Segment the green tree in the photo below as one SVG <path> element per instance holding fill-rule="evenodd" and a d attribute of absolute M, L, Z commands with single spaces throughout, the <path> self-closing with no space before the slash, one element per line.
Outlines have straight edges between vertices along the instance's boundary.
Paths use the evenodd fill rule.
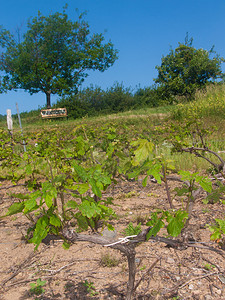
<path fill-rule="evenodd" d="M 103 34 L 91 34 L 88 23 L 83 19 L 83 14 L 79 15 L 78 21 L 70 21 L 64 9 L 62 13 L 55 13 L 48 16 L 43 16 L 39 11 L 38 16 L 28 21 L 27 30 L 21 41 L 16 41 L 16 38 L 8 31 L 0 27 L 0 45 L 2 49 L 0 64 L 0 69 L 3 74 L 0 81 L 0 89 L 2 93 L 8 90 L 21 88 L 27 91 L 31 94 L 41 92 L 45 93 L 47 102 L 47 108 L 51 107 L 51 103 L 50 98 L 51 94 L 61 95 L 66 94 L 76 93 L 78 87 L 87 75 L 87 70 L 98 70 L 102 72 L 111 67 L 117 58 L 117 52 L 111 42 L 105 43 Z"/>
<path fill-rule="evenodd" d="M 209 82 L 222 77 L 221 64 L 224 58 L 220 58 L 213 50 L 213 48 L 209 51 L 202 49 L 197 49 L 192 46 L 193 39 L 188 40 L 188 34 L 185 39 L 185 43 L 179 43 L 179 46 L 175 50 L 171 49 L 168 55 L 162 58 L 161 66 L 155 66 L 158 71 L 158 77 L 154 79 L 157 84 L 159 84 L 159 92 L 167 99 L 171 98 L 172 99 L 176 96 L 185 96 L 188 100 L 192 97 L 195 91 L 205 86 Z"/>

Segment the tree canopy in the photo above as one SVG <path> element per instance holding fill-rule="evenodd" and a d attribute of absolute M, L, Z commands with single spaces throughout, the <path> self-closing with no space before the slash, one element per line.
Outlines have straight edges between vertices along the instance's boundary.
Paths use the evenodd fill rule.
<path fill-rule="evenodd" d="M 70 21 L 64 9 L 63 13 L 55 13 L 48 16 L 43 16 L 39 11 L 38 16 L 27 22 L 27 31 L 23 36 L 22 41 L 18 41 L 10 32 L 0 26 L 0 45 L 2 49 L 0 60 L 0 70 L 3 74 L 0 80 L 0 91 L 5 92 L 9 90 L 23 89 L 27 91 L 31 94 L 41 92 L 46 93 L 47 107 L 51 107 L 50 95 L 55 94 L 59 95 L 75 93 L 77 88 L 88 74 L 87 70 L 98 70 L 102 72 L 112 66 L 117 58 L 117 52 L 111 42 L 105 43 L 103 34 L 91 34 L 88 23 L 83 19 L 83 14 L 79 15 L 77 21 Z"/>
<path fill-rule="evenodd" d="M 176 96 L 184 96 L 187 98 L 191 98 L 195 91 L 205 86 L 208 82 L 216 79 L 222 77 L 221 64 L 223 59 L 218 56 L 213 50 L 213 48 L 209 51 L 202 49 L 197 49 L 192 46 L 193 39 L 189 40 L 187 35 L 184 43 L 179 43 L 179 46 L 175 50 L 171 49 L 168 55 L 162 58 L 161 65 L 155 67 L 158 71 L 158 76 L 155 80 L 156 83 L 159 84 L 159 88 L 161 92 L 166 98 L 170 98 Z"/>

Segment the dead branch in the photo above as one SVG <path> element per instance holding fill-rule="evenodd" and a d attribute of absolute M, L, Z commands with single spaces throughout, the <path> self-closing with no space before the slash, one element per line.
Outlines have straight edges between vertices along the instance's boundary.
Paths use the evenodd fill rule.
<path fill-rule="evenodd" d="M 134 287 L 134 292 L 135 292 L 137 288 L 140 284 L 141 282 L 146 276 L 147 275 L 149 274 L 158 262 L 159 260 L 160 262 L 161 257 L 160 257 L 156 259 L 147 271 L 143 274 Z"/>
<path fill-rule="evenodd" d="M 20 186 L 26 186 L 26 184 L 15 184 L 17 185 L 13 185 L 5 187 L 0 187 L 0 190 L 4 190 L 14 188 Z"/>
<path fill-rule="evenodd" d="M 9 281 L 18 275 L 30 261 L 33 257 L 37 255 L 37 253 L 32 252 L 28 257 L 27 259 L 26 259 L 18 266 L 16 271 L 8 278 L 3 281 L 0 286 L 2 287 Z"/>
<path fill-rule="evenodd" d="M 216 275 L 217 275 L 221 272 L 215 271 L 217 272 L 214 272 L 206 274 L 193 278 L 189 279 L 191 280 L 186 281 L 182 281 L 177 285 L 176 285 L 171 289 L 168 291 L 163 292 L 164 296 L 166 294 L 170 294 L 175 291 L 184 287 L 191 282 L 197 280 L 211 276 Z"/>
<path fill-rule="evenodd" d="M 202 148 L 198 147 L 197 147 L 191 146 L 193 147 L 182 148 L 178 151 L 183 152 L 193 153 L 196 156 L 202 158 L 206 160 L 212 165 L 219 171 L 220 171 L 224 172 L 225 164 L 225 162 L 220 155 L 216 152 L 211 150 L 207 147 Z M 199 153 L 199 151 L 211 153 L 212 154 L 216 157 L 217 157 L 221 164 L 219 165 L 215 163 L 205 156 Z"/>

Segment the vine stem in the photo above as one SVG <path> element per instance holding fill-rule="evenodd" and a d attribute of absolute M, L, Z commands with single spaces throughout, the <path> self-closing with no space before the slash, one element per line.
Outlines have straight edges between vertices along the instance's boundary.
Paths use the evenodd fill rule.
<path fill-rule="evenodd" d="M 167 198 L 169 202 L 170 208 L 173 209 L 173 206 L 171 197 L 168 184 L 167 179 L 166 172 L 166 168 L 165 166 L 161 167 L 163 168 L 163 180 L 165 184 L 166 194 L 167 192 Z"/>

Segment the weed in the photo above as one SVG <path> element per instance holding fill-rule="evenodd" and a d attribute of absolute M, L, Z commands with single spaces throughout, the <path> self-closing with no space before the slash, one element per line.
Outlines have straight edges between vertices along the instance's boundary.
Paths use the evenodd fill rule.
<path fill-rule="evenodd" d="M 140 223 L 136 226 L 134 227 L 133 223 L 131 222 L 130 222 L 123 232 L 123 233 L 125 236 L 138 235 L 141 231 L 141 223 Z"/>
<path fill-rule="evenodd" d="M 208 263 L 207 262 L 204 266 L 204 269 L 209 271 L 213 269 L 214 267 L 215 269 L 215 266 Z"/>
<path fill-rule="evenodd" d="M 137 223 L 138 224 L 144 225 L 148 219 L 149 216 L 145 215 L 144 216 L 142 215 L 136 215 L 135 217 L 134 215 L 133 221 Z"/>
<path fill-rule="evenodd" d="M 142 271 L 146 269 L 146 265 L 142 265 L 144 266 L 140 267 L 141 272 Z"/>
<path fill-rule="evenodd" d="M 37 296 L 42 294 L 46 291 L 43 288 L 43 287 L 46 283 L 46 281 L 42 281 L 39 277 L 39 279 L 37 279 L 36 283 L 30 283 L 31 289 L 30 287 L 30 291 L 31 295 L 35 295 Z"/>
<path fill-rule="evenodd" d="M 125 193 L 125 198 L 130 198 L 135 196 L 139 196 L 141 194 L 136 191 L 131 191 L 129 192 L 126 194 Z"/>
<path fill-rule="evenodd" d="M 98 292 L 96 292 L 96 288 L 94 287 L 94 283 L 92 282 L 87 281 L 89 280 L 85 280 L 83 283 L 84 286 L 87 290 L 88 294 L 92 297 L 98 294 Z"/>
<path fill-rule="evenodd" d="M 120 260 L 115 257 L 111 256 L 108 252 L 107 254 L 103 254 L 101 257 L 101 258 L 100 262 L 101 266 L 106 267 L 115 267 L 119 265 L 120 261 Z"/>

